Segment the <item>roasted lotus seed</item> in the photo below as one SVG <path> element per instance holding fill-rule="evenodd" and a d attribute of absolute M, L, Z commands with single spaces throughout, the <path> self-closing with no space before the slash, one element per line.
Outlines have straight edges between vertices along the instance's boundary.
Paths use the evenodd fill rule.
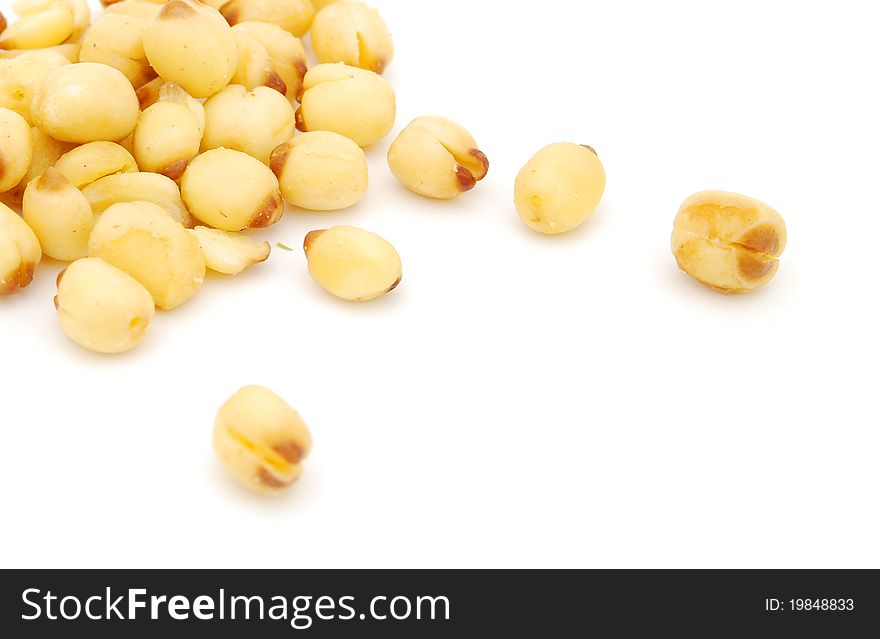
<path fill-rule="evenodd" d="M 691 196 L 681 207 L 674 223 L 672 242 L 673 253 L 680 268 L 702 284 L 722 293 L 745 293 L 764 285 L 774 277 L 779 267 L 779 258 L 786 248 L 787 236 L 784 220 L 775 210 L 762 202 L 739 194 L 716 191 L 706 191 Z"/>
<path fill-rule="evenodd" d="M 165 310 L 174 309 L 189 300 L 198 290 L 204 281 L 206 265 L 197 240 L 181 224 L 170 218 L 164 209 L 147 202 L 130 202 L 112 205 L 100 216 L 91 233 L 88 247 L 89 257 L 98 257 L 128 273 L 146 287 L 158 307 Z"/>
<path fill-rule="evenodd" d="M 340 0 L 322 9 L 316 16 L 311 29 L 311 40 L 318 61 L 322 63 L 340 62 L 382 74 L 394 56 L 392 36 L 377 10 L 358 0 Z"/>
<path fill-rule="evenodd" d="M 308 210 L 325 211 L 341 210 L 355 205 L 365 196 L 368 186 L 368 167 L 364 151 L 350 139 L 332 132 L 312 132 L 301 134 L 276 148 L 272 154 L 270 165 L 278 178 L 282 195 L 286 201 L 295 206 Z"/>
<path fill-rule="evenodd" d="M 15 294 L 26 287 L 32 282 L 35 270 L 42 257 L 42 250 L 35 234 L 23 219 L 16 212 L 0 202 L 0 296 Z"/>
<path fill-rule="evenodd" d="M 141 113 L 132 140 L 135 159 L 142 170 L 162 174 L 175 180 L 180 177 L 191 159 L 198 154 L 202 136 L 199 124 L 192 112 L 187 106 L 174 102 L 159 101 Z"/>
<path fill-rule="evenodd" d="M 296 101 L 302 92 L 303 79 L 307 71 L 307 61 L 305 49 L 299 39 L 276 25 L 253 21 L 236 24 L 233 28 L 233 32 L 239 32 L 247 34 L 263 46 L 268 55 L 272 70 L 279 75 L 286 90 L 286 95 L 291 102 Z M 265 84 L 273 88 L 280 89 L 276 84 L 274 78 L 270 77 Z"/>
<path fill-rule="evenodd" d="M 223 148 L 236 150 L 247 154 L 268 165 L 272 150 L 293 136 L 295 129 L 295 112 L 291 104 L 282 93 L 264 86 L 257 87 L 252 92 L 240 85 L 231 85 L 205 102 L 206 124 L 201 150 L 207 150 Z"/>
<path fill-rule="evenodd" d="M 277 179 L 270 169 L 258 160 L 242 152 L 229 149 L 214 149 L 199 155 L 191 162 L 181 178 L 181 193 L 183 200 L 193 215 L 202 222 L 215 228 L 227 231 L 240 231 L 246 228 L 265 228 L 277 222 L 283 214 L 283 204 Z"/>
<path fill-rule="evenodd" d="M 289 32 L 296 37 L 300 37 L 306 34 L 311 26 L 315 14 L 315 10 L 311 0 L 230 0 L 221 7 L 220 11 L 231 25 L 247 21 L 255 21 L 274 24 Z"/>
<path fill-rule="evenodd" d="M 396 177 L 408 188 L 418 194 L 437 199 L 452 199 L 474 188 L 488 173 L 489 162 L 485 154 L 479 150 L 473 138 L 463 127 L 448 119 L 434 116 L 425 116 L 415 120 L 404 129 L 390 147 L 388 154 L 389 166 Z"/>
<path fill-rule="evenodd" d="M 328 292 L 344 300 L 362 302 L 378 298 L 394 290 L 402 280 L 402 269 L 400 256 L 391 244 L 376 234 L 350 226 L 337 226 L 328 230 L 311 232 L 305 238 L 304 247 L 308 260 L 309 271 L 313 279 Z"/>
<path fill-rule="evenodd" d="M 14 111 L 4 108 L 0 108 L 0 194 L 12 189 L 19 183 L 26 174 L 33 158 L 34 146 L 31 128 L 23 117 Z"/>
<path fill-rule="evenodd" d="M 302 461 L 309 453 L 312 443 L 310 432 L 297 412 L 274 392 L 260 386 L 249 386 L 241 389 L 222 405 L 216 417 L 213 438 L 214 449 L 221 464 L 238 482 L 251 489 L 264 494 L 277 494 L 294 484 L 302 475 Z"/>
<path fill-rule="evenodd" d="M 341 64 L 321 64 L 309 70 L 304 79 L 304 90 L 297 116 L 297 128 L 301 131 L 331 131 L 352 139 L 361 147 L 368 147 L 384 138 L 392 130 L 396 116 L 396 98 L 390 84 L 375 72 Z"/>
<path fill-rule="evenodd" d="M 55 301 L 60 325 L 64 333 L 78 344 L 92 351 L 105 354 L 115 354 L 131 350 L 142 341 L 155 314 L 154 302 L 146 288 L 130 275 L 98 258 L 83 258 L 70 265 L 58 278 L 58 291 Z"/>
<path fill-rule="evenodd" d="M 32 109 L 34 95 L 50 73 L 61 67 L 70 65 L 70 61 L 64 56 L 54 50 L 34 50 L 25 52 L 12 58 L 0 59 L 0 107 L 11 109 L 23 116 L 31 125 L 35 124 Z"/>
<path fill-rule="evenodd" d="M 577 228 L 593 215 L 604 193 L 606 179 L 604 169 L 595 151 L 590 147 L 568 143 L 558 143 L 546 147 L 537 153 L 524 167 L 516 178 L 515 189 L 515 200 L 516 208 L 523 222 L 532 229 L 545 234 L 562 234 Z"/>
<path fill-rule="evenodd" d="M 139 88 L 157 76 L 147 60 L 143 44 L 143 32 L 147 22 L 143 19 L 123 14 L 110 13 L 102 16 L 92 25 L 85 34 L 80 51 L 79 61 L 101 63 L 114 67 L 126 76 L 134 88 Z"/>
<path fill-rule="evenodd" d="M 65 154 L 53 166 L 70 182 L 77 188 L 81 189 L 104 177 L 120 173 L 132 173 L 138 171 L 138 165 L 130 153 L 119 144 L 103 141 L 98 141 L 76 147 Z"/>
<path fill-rule="evenodd" d="M 53 138 L 66 142 L 83 143 L 100 140 L 119 141 L 126 137 L 134 130 L 139 112 L 139 105 L 134 89 L 122 73 L 112 67 L 95 63 L 79 63 L 61 67 L 50 73 L 35 93 L 33 105 L 33 114 L 36 125 Z"/>
<path fill-rule="evenodd" d="M 95 221 L 95 216 L 85 196 L 56 169 L 50 167 L 43 175 L 31 181 L 24 193 L 23 200 L 23 218 L 33 230 L 40 242 L 43 252 L 49 257 L 63 261 L 73 261 L 87 256 L 89 236 Z"/>
<path fill-rule="evenodd" d="M 7 26 L 0 34 L 0 49 L 37 49 L 61 44 L 70 38 L 74 31 L 75 22 L 73 5 L 67 0 L 19 0 L 14 8 L 19 18 Z"/>
<path fill-rule="evenodd" d="M 223 89 L 232 78 L 238 65 L 238 53 L 230 27 L 216 10 L 196 0 L 172 0 L 163 6 L 159 14 L 146 25 L 143 32 L 143 43 L 146 56 L 152 67 L 164 80 L 177 82 L 194 98 L 207 98 Z"/>
<path fill-rule="evenodd" d="M 245 235 L 238 233 L 234 233 L 198 226 L 190 231 L 198 240 L 208 268 L 219 273 L 231 275 L 237 275 L 249 267 L 267 260 L 272 249 L 268 242 L 257 242 Z"/>

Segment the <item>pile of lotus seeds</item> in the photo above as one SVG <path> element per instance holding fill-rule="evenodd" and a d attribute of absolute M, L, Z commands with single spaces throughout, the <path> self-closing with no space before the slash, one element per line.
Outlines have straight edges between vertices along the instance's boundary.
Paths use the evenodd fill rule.
<path fill-rule="evenodd" d="M 207 269 L 232 276 L 269 258 L 270 246 L 241 233 L 279 222 L 287 204 L 309 211 L 336 211 L 356 205 L 368 191 L 368 172 L 364 149 L 387 137 L 396 123 L 395 91 L 382 74 L 395 54 L 390 32 L 376 10 L 357 0 L 103 0 L 107 10 L 92 23 L 87 0 L 19 0 L 12 5 L 18 19 L 9 24 L 0 13 L 0 201 L 0 287 L 0 295 L 12 295 L 29 285 L 43 255 L 71 264 L 58 276 L 57 312 L 61 330 L 84 348 L 107 354 L 126 352 L 141 343 L 157 310 L 171 311 L 191 299 L 203 284 Z M 766 284 L 775 274 L 787 239 L 784 220 L 763 202 L 732 193 L 706 191 L 686 199 L 673 223 L 672 250 L 680 268 L 703 284 L 723 293 L 745 293 Z M 268 389 L 246 386 L 222 406 L 215 423 L 214 448 L 231 476 L 259 492 L 276 493 L 295 483 L 312 442 L 307 428 L 295 411 Z M 562 234 L 581 226 L 596 210 L 606 188 L 604 167 L 592 147 L 559 142 L 542 149 L 521 169 L 514 186 L 515 209 L 524 223 L 539 233 Z M 427 198 L 453 199 L 476 187 L 489 171 L 489 161 L 467 129 L 441 116 L 415 118 L 394 140 L 388 152 L 389 169 L 408 189 Z M 344 300 L 363 302 L 389 294 L 402 280 L 402 264 L 396 249 L 378 235 L 348 225 L 310 232 L 303 241 L 310 275 L 323 289 Z M 301 37 L 309 33 L 318 65 L 309 68 Z"/>

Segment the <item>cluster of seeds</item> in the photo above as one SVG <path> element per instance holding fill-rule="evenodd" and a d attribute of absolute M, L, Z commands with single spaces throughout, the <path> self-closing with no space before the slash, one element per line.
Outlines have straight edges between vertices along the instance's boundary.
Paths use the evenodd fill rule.
<path fill-rule="evenodd" d="M 105 0 L 106 11 L 92 22 L 87 0 L 18 0 L 13 7 L 18 18 L 10 23 L 0 14 L 0 199 L 0 295 L 14 294 L 29 284 L 43 255 L 71 264 L 58 276 L 57 312 L 61 329 L 76 343 L 99 354 L 127 352 L 144 340 L 157 309 L 169 312 L 190 300 L 203 285 L 207 269 L 232 276 L 269 258 L 270 246 L 242 232 L 269 227 L 282 219 L 286 205 L 312 211 L 336 211 L 356 205 L 367 194 L 369 178 L 364 150 L 389 136 L 397 120 L 395 90 L 382 75 L 395 56 L 391 34 L 377 11 L 359 0 Z M 747 292 L 767 283 L 774 275 L 787 238 L 781 216 L 764 203 L 736 194 L 710 191 L 689 197 L 675 218 L 672 249 L 680 268 L 705 285 L 724 293 Z M 244 484 L 274 494 L 297 479 L 311 443 L 308 431 L 294 410 L 268 390 L 252 386 L 241 390 L 219 411 L 214 446 L 225 467 Z M 542 234 L 562 234 L 579 227 L 595 213 L 605 192 L 605 169 L 592 147 L 559 142 L 541 149 L 523 168 L 514 182 L 515 208 L 524 224 Z M 423 116 L 405 126 L 390 146 L 387 165 L 403 186 L 426 198 L 452 200 L 475 188 L 488 174 L 490 161 L 464 126 L 440 116 Z M 376 234 L 348 225 L 307 233 L 303 244 L 311 277 L 330 294 L 355 303 L 377 299 L 398 287 L 402 277 L 401 257 L 392 245 Z M 309 32 L 317 65 L 308 68 L 306 51 L 299 38 Z"/>

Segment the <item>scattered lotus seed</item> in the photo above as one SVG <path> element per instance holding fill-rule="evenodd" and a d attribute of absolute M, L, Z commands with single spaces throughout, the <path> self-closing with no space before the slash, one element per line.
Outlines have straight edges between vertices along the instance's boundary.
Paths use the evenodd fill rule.
<path fill-rule="evenodd" d="M 193 226 L 192 216 L 184 204 L 177 184 L 165 175 L 146 172 L 120 173 L 104 177 L 85 187 L 82 191 L 96 215 L 102 213 L 114 204 L 143 201 L 152 203 L 160 207 L 174 220 L 188 228 Z"/>
<path fill-rule="evenodd" d="M 479 150 L 474 139 L 463 127 L 448 119 L 434 116 L 424 116 L 416 119 L 404 129 L 390 147 L 388 154 L 389 165 L 394 175 L 408 188 L 418 194 L 435 199 L 452 199 L 472 189 L 488 174 L 489 162 L 485 154 Z"/>
<path fill-rule="evenodd" d="M 121 353 L 135 348 L 143 339 L 155 312 L 153 300 L 145 287 L 125 272 L 100 259 L 94 258 L 84 258 L 75 262 L 58 276 L 58 291 L 55 301 L 60 325 L 64 333 L 78 344 L 92 351 L 105 354 Z"/>
<path fill-rule="evenodd" d="M 386 137 L 393 127 L 396 116 L 396 98 L 391 85 L 375 72 L 340 64 L 321 64 L 309 70 L 304 79 L 304 90 L 297 116 L 297 127 L 301 132 L 316 131 L 331 131 L 352 139 L 361 147 L 368 147 Z"/>
<path fill-rule="evenodd" d="M 302 462 L 310 452 L 312 440 L 309 430 L 297 412 L 274 392 L 260 386 L 248 386 L 241 389 L 222 405 L 216 417 L 213 438 L 214 450 L 222 466 L 241 484 L 260 493 L 274 495 L 293 485 L 303 474 Z"/>
<path fill-rule="evenodd" d="M 74 32 L 75 23 L 73 7 L 68 0 L 18 0 L 14 8 L 19 18 L 4 29 L 0 35 L 0 49 L 37 49 L 59 45 L 69 39 Z"/>
<path fill-rule="evenodd" d="M 87 256 L 89 236 L 95 221 L 95 216 L 85 196 L 56 169 L 49 167 L 43 175 L 32 181 L 24 192 L 23 203 L 23 218 L 35 233 L 45 254 L 52 258 L 63 261 L 73 261 Z"/>
<path fill-rule="evenodd" d="M 368 167 L 364 151 L 350 139 L 332 132 L 312 132 L 301 134 L 276 148 L 272 153 L 270 165 L 279 180 L 282 195 L 286 201 L 293 205 L 307 210 L 324 211 L 340 210 L 353 206 L 365 196 L 368 186 Z"/>
<path fill-rule="evenodd" d="M 145 27 L 143 33 L 143 43 L 146 56 L 151 65 L 163 80 L 177 82 L 194 98 L 207 98 L 223 89 L 233 77 L 238 65 L 238 52 L 230 27 L 216 10 L 196 0 L 170 0 Z"/>
<path fill-rule="evenodd" d="M 199 151 L 203 132 L 198 121 L 189 107 L 180 103 L 160 100 L 141 113 L 132 140 L 134 155 L 138 166 L 144 171 L 162 174 L 174 180 L 180 178 L 189 162 Z"/>
<path fill-rule="evenodd" d="M 186 302 L 198 291 L 204 281 L 206 265 L 197 239 L 180 224 L 169 217 L 165 210 L 149 202 L 128 202 L 113 205 L 102 214 L 93 228 L 89 241 L 88 250 L 90 257 L 98 257 L 128 273 L 146 287 L 158 307 L 164 310 L 174 309 Z"/>
<path fill-rule="evenodd" d="M 19 113 L 5 108 L 0 108 L 0 194 L 12 189 L 19 183 L 26 174 L 33 158 L 34 148 L 34 143 L 30 125 Z"/>
<path fill-rule="evenodd" d="M 680 268 L 699 282 L 719 292 L 727 294 L 748 292 L 766 284 L 774 277 L 779 267 L 779 258 L 786 248 L 787 236 L 784 220 L 775 210 L 762 202 L 739 194 L 716 191 L 707 191 L 693 195 L 684 202 L 675 219 L 672 240 L 673 253 Z"/>
<path fill-rule="evenodd" d="M 12 58 L 0 59 L 0 107 L 11 109 L 23 116 L 31 125 L 35 124 L 32 106 L 34 95 L 43 84 L 47 76 L 60 67 L 70 65 L 70 61 L 58 52 L 46 49 L 27 51 Z"/>
<path fill-rule="evenodd" d="M 237 275 L 249 267 L 267 260 L 271 251 L 271 247 L 268 242 L 257 242 L 245 235 L 213 229 L 201 226 L 197 226 L 190 231 L 198 240 L 208 268 L 219 273 L 231 275 Z"/>
<path fill-rule="evenodd" d="M 119 141 L 131 134 L 136 124 L 139 112 L 139 105 L 134 89 L 124 75 L 112 67 L 95 63 L 79 63 L 60 67 L 48 75 L 43 83 L 35 92 L 33 104 L 33 114 L 36 125 L 53 138 L 66 142 L 83 143 L 100 140 Z"/>
<path fill-rule="evenodd" d="M 284 208 L 277 178 L 267 166 L 249 155 L 230 149 L 214 149 L 197 156 L 188 166 L 180 181 L 182 198 L 192 215 L 206 225 L 226 231 L 240 231 L 246 228 L 265 228 L 274 224 L 282 217 Z"/>
<path fill-rule="evenodd" d="M 391 35 L 385 23 L 377 10 L 358 0 L 340 0 L 321 10 L 316 16 L 311 29 L 311 40 L 318 61 L 322 63 L 340 62 L 382 74 L 394 56 L 394 48 Z"/>
<path fill-rule="evenodd" d="M 284 94 L 261 85 L 250 92 L 242 85 L 231 85 L 205 102 L 206 125 L 201 147 L 203 151 L 222 148 L 231 149 L 247 154 L 268 165 L 271 152 L 278 146 L 292 137 L 295 130 L 295 111 Z"/>
<path fill-rule="evenodd" d="M 344 300 L 360 302 L 376 299 L 394 290 L 402 280 L 402 268 L 400 256 L 391 244 L 376 234 L 350 226 L 337 226 L 328 230 L 311 232 L 305 237 L 304 246 L 308 261 L 309 271 L 313 279 L 328 292 Z"/>
<path fill-rule="evenodd" d="M 310 30 L 315 14 L 315 10 L 311 0 L 231 0 L 220 7 L 220 11 L 229 23 L 233 25 L 247 21 L 255 21 L 274 24 L 282 28 L 298 38 L 304 35 Z"/>
<path fill-rule="evenodd" d="M 246 34 L 262 45 L 268 55 L 271 68 L 279 77 L 285 89 L 285 93 L 291 103 L 295 102 L 301 95 L 304 77 L 307 71 L 307 61 L 306 52 L 300 40 L 296 37 L 274 24 L 250 21 L 236 24 L 233 28 L 233 32 Z M 280 91 L 279 86 L 275 78 L 270 75 L 265 84 Z"/>
<path fill-rule="evenodd" d="M 0 297 L 14 294 L 25 288 L 32 282 L 35 270 L 42 257 L 42 251 L 37 237 L 25 221 L 16 212 L 0 202 Z"/>
<path fill-rule="evenodd" d="M 147 60 L 143 45 L 143 32 L 146 20 L 128 15 L 109 13 L 101 16 L 86 32 L 81 47 L 79 61 L 101 63 L 115 68 L 125 75 L 134 88 L 139 88 L 157 76 Z"/>
<path fill-rule="evenodd" d="M 595 151 L 587 146 L 568 143 L 558 143 L 546 147 L 537 153 L 524 167 L 516 178 L 515 189 L 515 201 L 517 210 L 523 222 L 532 229 L 545 234 L 562 234 L 577 228 L 593 215 L 604 193 L 606 178 L 604 169 Z"/>
<path fill-rule="evenodd" d="M 120 173 L 131 173 L 139 171 L 134 157 L 124 148 L 120 145 L 112 142 L 99 141 L 89 143 L 76 147 L 65 154 L 55 163 L 54 168 L 62 174 L 76 188 L 81 189 L 104 177 Z"/>

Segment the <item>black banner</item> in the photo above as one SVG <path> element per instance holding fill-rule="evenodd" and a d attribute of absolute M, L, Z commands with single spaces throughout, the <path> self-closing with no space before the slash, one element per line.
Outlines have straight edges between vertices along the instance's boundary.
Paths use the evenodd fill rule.
<path fill-rule="evenodd" d="M 714 637 L 742 633 L 749 637 L 868 637 L 880 634 L 880 582 L 876 571 L 519 571 L 49 571 L 3 571 L 0 593 L 0 635 L 7 637 L 191 637 L 228 628 L 248 637 L 457 637 L 485 631 L 490 636 L 562 637 L 579 635 L 628 636 Z"/>

